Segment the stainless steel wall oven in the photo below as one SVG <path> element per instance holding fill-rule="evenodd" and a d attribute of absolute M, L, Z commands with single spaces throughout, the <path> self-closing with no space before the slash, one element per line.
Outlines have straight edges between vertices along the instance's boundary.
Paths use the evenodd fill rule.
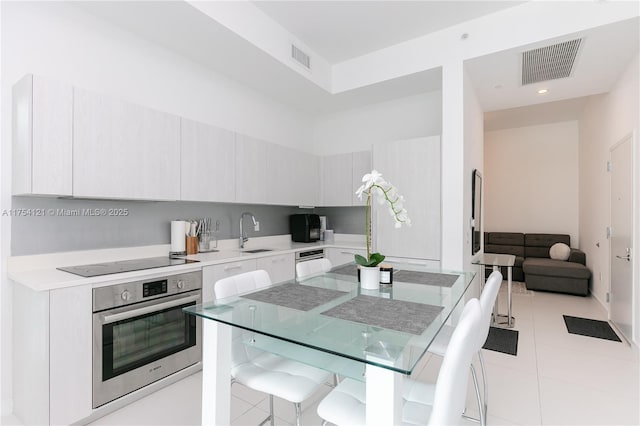
<path fill-rule="evenodd" d="M 182 308 L 201 303 L 202 273 L 199 271 L 97 288 L 93 290 L 93 408 L 100 406 L 201 361 L 202 357 L 201 346 L 201 319 L 183 313 Z"/>

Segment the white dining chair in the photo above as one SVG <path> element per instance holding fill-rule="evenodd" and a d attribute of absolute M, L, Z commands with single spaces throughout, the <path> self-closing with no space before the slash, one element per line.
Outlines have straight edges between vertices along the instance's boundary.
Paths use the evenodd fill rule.
<path fill-rule="evenodd" d="M 325 273 L 331 270 L 332 266 L 331 262 L 325 258 L 322 258 L 296 263 L 296 278 L 301 279 L 315 275 Z"/>
<path fill-rule="evenodd" d="M 482 348 L 487 339 L 490 328 L 491 320 L 491 316 L 503 278 L 499 271 L 494 271 L 487 280 L 480 296 L 480 304 L 482 312 L 481 328 L 477 336 L 476 345 L 476 351 L 479 358 L 481 369 L 483 385 L 483 397 L 480 396 L 478 381 L 474 366 L 471 363 L 471 372 L 477 397 L 480 418 L 474 420 L 479 420 L 482 426 L 486 426 L 486 419 L 488 407 L 488 386 L 486 370 L 482 353 Z M 455 328 L 454 326 L 445 325 L 438 334 L 428 349 L 428 352 L 444 357 L 452 335 Z"/>
<path fill-rule="evenodd" d="M 239 383 L 249 388 L 269 394 L 269 416 L 259 424 L 267 423 L 274 424 L 273 400 L 274 395 L 294 404 L 296 416 L 296 425 L 300 426 L 301 403 L 315 393 L 326 381 L 330 377 L 330 373 L 298 362 L 286 359 L 277 355 L 248 346 L 246 342 L 252 333 L 233 327 L 232 332 L 232 366 L 231 371 L 232 383 Z M 262 269 L 221 279 L 214 284 L 215 299 L 221 299 L 269 287 L 272 283 L 268 273 Z"/>
<path fill-rule="evenodd" d="M 465 403 L 468 380 L 468 371 L 475 349 L 475 337 L 480 330 L 480 323 L 482 311 L 478 299 L 471 299 L 466 304 L 457 327 L 453 333 L 435 385 L 405 378 L 402 384 L 402 423 L 413 425 L 448 425 L 460 423 Z M 318 414 L 323 420 L 323 425 L 329 422 L 339 426 L 366 425 L 366 384 L 352 379 L 345 379 L 322 400 L 317 409 Z"/>

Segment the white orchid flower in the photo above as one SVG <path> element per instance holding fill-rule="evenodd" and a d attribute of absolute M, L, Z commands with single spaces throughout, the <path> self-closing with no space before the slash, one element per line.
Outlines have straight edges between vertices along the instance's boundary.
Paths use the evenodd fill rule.
<path fill-rule="evenodd" d="M 382 175 L 376 170 L 372 170 L 372 172 L 364 175 L 362 179 L 362 181 L 364 184 L 365 190 L 369 189 L 370 188 L 375 184 L 380 184 L 381 182 Z"/>

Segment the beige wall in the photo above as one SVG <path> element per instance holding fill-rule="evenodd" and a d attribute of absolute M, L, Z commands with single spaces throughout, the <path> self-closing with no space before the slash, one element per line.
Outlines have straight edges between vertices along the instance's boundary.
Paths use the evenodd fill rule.
<path fill-rule="evenodd" d="M 579 247 L 578 208 L 578 123 L 574 121 L 485 132 L 484 155 L 485 231 L 519 232 L 532 233 L 562 233 L 571 235 L 571 246 Z"/>
<path fill-rule="evenodd" d="M 609 210 L 610 204 L 609 177 L 606 170 L 610 147 L 632 132 L 636 131 L 635 150 L 635 186 L 634 193 L 638 195 L 640 188 L 640 152 L 637 134 L 640 122 L 639 93 L 639 58 L 637 54 L 608 94 L 593 97 L 586 106 L 579 121 L 580 153 L 580 228 L 581 248 L 586 252 L 588 265 L 594 275 L 592 283 L 592 293 L 607 307 L 606 294 L 609 290 L 609 242 L 606 237 L 606 228 L 609 224 Z M 640 257 L 638 253 L 640 246 L 640 213 L 637 196 L 634 215 L 635 254 L 634 258 L 635 320 L 635 340 L 637 344 L 640 327 L 638 311 L 640 300 L 638 269 L 640 265 Z"/>

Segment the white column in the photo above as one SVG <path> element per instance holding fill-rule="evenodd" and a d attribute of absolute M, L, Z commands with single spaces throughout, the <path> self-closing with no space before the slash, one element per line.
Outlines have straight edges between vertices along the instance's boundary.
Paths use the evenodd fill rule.
<path fill-rule="evenodd" d="M 230 411 L 231 397 L 230 393 L 232 332 L 230 326 L 212 320 L 202 319 L 203 325 L 203 363 L 202 386 L 202 425 L 228 426 L 230 422 Z"/>
<path fill-rule="evenodd" d="M 464 81 L 463 62 L 459 59 L 455 59 L 443 66 L 442 75 L 442 171 L 442 236 L 441 266 L 446 269 L 460 270 L 464 269 L 463 261 L 465 245 L 464 233 L 466 229 L 464 222 L 464 183 L 463 179 L 467 177 L 464 172 Z M 471 179 L 470 172 L 467 179 Z"/>
<path fill-rule="evenodd" d="M 370 365 L 366 365 L 366 424 L 370 426 L 387 425 L 399 425 L 401 422 L 402 406 L 402 375 L 387 369 Z"/>

